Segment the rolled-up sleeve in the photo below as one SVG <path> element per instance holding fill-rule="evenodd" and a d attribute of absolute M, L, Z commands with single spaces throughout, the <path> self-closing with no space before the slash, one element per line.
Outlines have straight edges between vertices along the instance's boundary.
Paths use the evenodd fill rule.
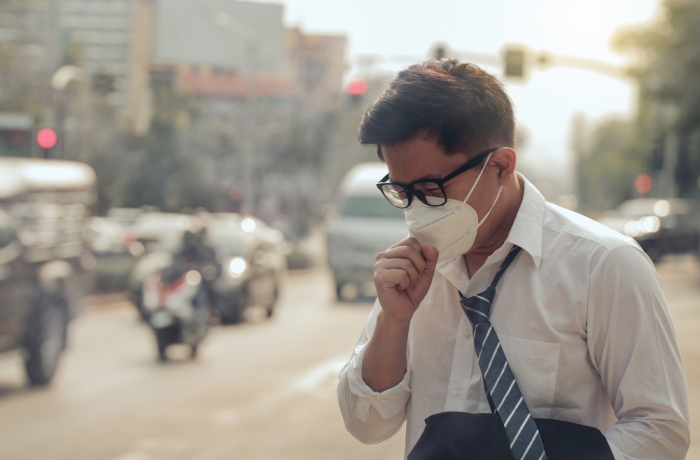
<path fill-rule="evenodd" d="M 618 421 L 604 433 L 617 460 L 663 459 L 667 460 L 684 459 L 689 447 L 689 412 L 684 373 L 671 319 L 661 286 L 652 263 L 639 248 L 631 245 L 615 248 L 602 258 L 592 272 L 588 306 L 588 338 L 589 354 L 602 379 Z"/>
<path fill-rule="evenodd" d="M 410 368 L 406 373 L 401 381 L 395 386 L 382 392 L 375 392 L 365 383 L 362 374 L 362 364 L 366 346 L 374 330 L 377 315 L 381 307 L 376 301 L 365 327 L 351 358 L 349 362 L 341 371 L 338 387 L 338 396 L 340 408 L 348 431 L 360 441 L 366 444 L 379 443 L 391 437 L 401 428 L 406 416 L 406 405 L 411 395 L 410 380 Z"/>

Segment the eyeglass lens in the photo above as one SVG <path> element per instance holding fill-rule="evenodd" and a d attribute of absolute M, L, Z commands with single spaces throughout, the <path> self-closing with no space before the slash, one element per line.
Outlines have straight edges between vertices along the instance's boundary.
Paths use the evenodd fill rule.
<path fill-rule="evenodd" d="M 442 206 L 447 200 L 441 188 L 437 183 L 430 181 L 415 183 L 413 189 L 413 194 L 422 202 L 431 206 Z M 406 208 L 409 204 L 408 194 L 402 185 L 386 184 L 381 187 L 382 192 L 389 202 L 396 207 L 401 208 Z"/>

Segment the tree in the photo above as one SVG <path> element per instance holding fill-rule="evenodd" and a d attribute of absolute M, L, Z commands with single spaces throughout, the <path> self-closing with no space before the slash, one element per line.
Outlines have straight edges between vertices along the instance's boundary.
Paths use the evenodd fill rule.
<path fill-rule="evenodd" d="M 646 170 L 645 141 L 636 122 L 622 119 L 610 119 L 592 128 L 580 117 L 576 117 L 572 126 L 572 147 L 576 156 L 578 196 L 581 209 L 590 213 L 613 208 L 622 202 L 635 196 L 634 182 L 637 175 Z"/>
<path fill-rule="evenodd" d="M 192 103 L 186 94 L 182 94 L 170 87 L 162 86 L 155 91 L 155 108 L 150 130 L 133 154 L 137 157 L 128 167 L 127 181 L 123 190 L 123 202 L 125 206 L 138 207 L 144 205 L 155 206 L 165 211 L 179 212 L 186 207 L 193 208 L 203 207 L 211 209 L 213 199 L 211 189 L 202 178 L 201 169 L 198 164 L 196 156 L 189 152 L 183 151 L 184 138 L 187 134 L 187 115 Z"/>
<path fill-rule="evenodd" d="M 669 135 L 679 136 L 678 162 L 674 173 L 681 196 L 697 192 L 698 178 L 700 174 L 700 77 L 700 10 L 700 0 L 664 0 L 662 18 L 649 25 L 632 27 L 621 30 L 614 40 L 614 46 L 619 50 L 633 56 L 635 62 L 630 71 L 640 84 L 640 111 L 638 121 L 654 137 L 647 146 L 651 169 L 658 166 L 663 157 L 654 158 L 653 152 L 658 152 L 658 146 Z M 660 112 L 673 113 L 665 120 L 660 120 Z"/>

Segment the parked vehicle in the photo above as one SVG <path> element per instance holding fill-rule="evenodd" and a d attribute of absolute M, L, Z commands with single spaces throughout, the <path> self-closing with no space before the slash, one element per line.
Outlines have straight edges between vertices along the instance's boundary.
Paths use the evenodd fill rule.
<path fill-rule="evenodd" d="M 403 210 L 392 207 L 377 189 L 376 184 L 387 172 L 387 167 L 382 163 L 364 163 L 356 166 L 347 173 L 340 186 L 335 209 L 328 217 L 327 246 L 328 263 L 333 273 L 338 299 L 351 299 L 360 296 L 374 296 L 373 270 L 376 255 L 407 236 L 408 232 L 405 222 Z"/>
<path fill-rule="evenodd" d="M 211 305 L 214 312 L 225 325 L 243 321 L 245 310 L 255 306 L 263 307 L 268 317 L 273 315 L 276 301 L 279 295 L 282 277 L 285 270 L 284 240 L 280 232 L 270 228 L 257 219 L 233 213 L 217 213 L 207 216 L 205 244 L 214 251 L 218 268 L 203 268 L 202 276 L 211 283 Z M 137 240 L 143 242 L 147 251 L 133 269 L 129 284 L 130 299 L 136 303 L 145 319 L 150 313 L 142 307 L 142 286 L 148 276 L 171 265 L 183 239 L 185 228 L 196 228 L 202 225 L 201 221 L 191 216 L 174 214 L 152 213 L 143 216 L 144 221 L 134 227 Z M 180 220 L 183 216 L 190 220 Z"/>
<path fill-rule="evenodd" d="M 607 213 L 601 218 L 600 222 L 622 233 L 634 238 L 655 264 L 665 254 L 690 253 L 698 254 L 700 250 L 700 207 L 698 203 L 691 200 L 681 199 L 654 199 L 649 198 L 629 200 L 623 203 L 616 209 Z"/>
<path fill-rule="evenodd" d="M 95 198 L 94 190 L 95 174 L 89 166 L 74 162 L 47 160 L 1 158 L 0 163 L 0 352 L 22 348 L 28 381 L 34 385 L 48 385 L 56 371 L 61 355 L 67 344 L 67 329 L 70 321 L 82 307 L 83 295 L 90 286 L 90 269 L 95 265 L 95 259 L 82 242 L 81 233 L 89 216 L 89 210 Z"/>
<path fill-rule="evenodd" d="M 175 271 L 166 270 L 160 273 L 154 273 L 147 278 L 143 288 L 143 304 L 148 313 L 148 321 L 155 335 L 159 361 L 167 361 L 166 348 L 173 344 L 184 344 L 190 346 L 192 358 L 196 357 L 198 346 L 205 337 L 208 330 L 208 314 L 210 306 L 210 300 L 198 267 L 172 267 Z"/>

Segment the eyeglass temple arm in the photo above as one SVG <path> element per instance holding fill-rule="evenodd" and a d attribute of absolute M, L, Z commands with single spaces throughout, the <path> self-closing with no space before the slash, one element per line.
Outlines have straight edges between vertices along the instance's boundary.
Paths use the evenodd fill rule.
<path fill-rule="evenodd" d="M 453 178 L 478 165 L 485 158 L 490 154 L 499 149 L 498 148 L 494 148 L 483 152 L 470 160 L 464 165 L 447 176 L 443 178 L 443 183 L 448 181 Z"/>

